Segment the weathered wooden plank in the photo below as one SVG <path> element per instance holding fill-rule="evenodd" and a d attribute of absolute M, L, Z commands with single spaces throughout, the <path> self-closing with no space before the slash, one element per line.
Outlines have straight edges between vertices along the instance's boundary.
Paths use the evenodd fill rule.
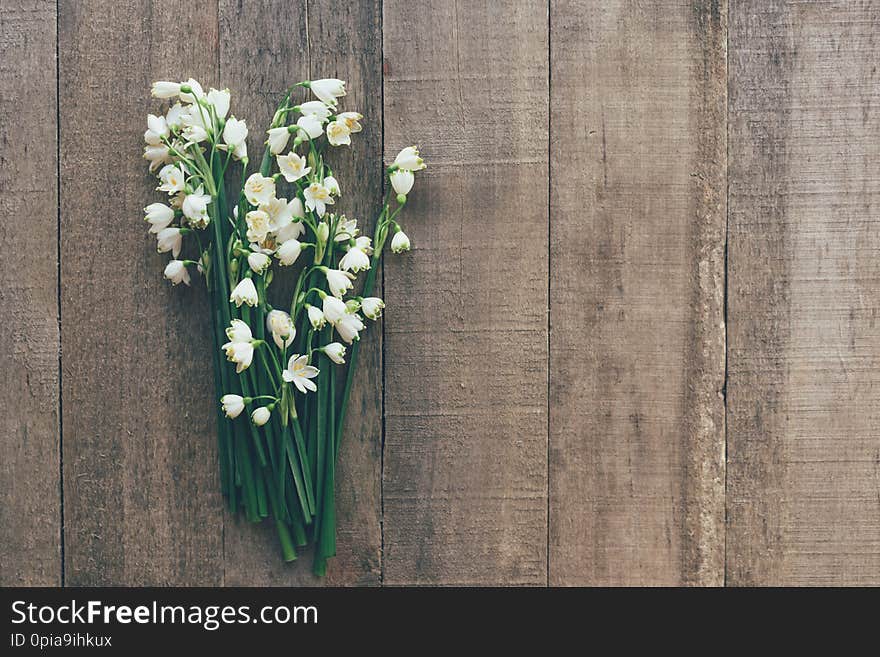
<path fill-rule="evenodd" d="M 388 1 L 384 9 L 385 109 L 385 159 L 389 163 L 401 147 L 420 142 L 429 168 L 419 174 L 403 221 L 415 251 L 386 261 L 386 438 L 384 460 L 384 582 L 394 584 L 546 584 L 547 494 L 547 217 L 548 55 L 546 3 L 511 1 L 488 3 Z"/>
<path fill-rule="evenodd" d="M 725 2 L 579 2 L 555 0 L 551 3 L 551 179 L 550 488 L 550 584 L 608 585 L 719 584 L 723 581 L 724 515 L 724 241 L 726 206 L 726 11 Z"/>
<path fill-rule="evenodd" d="M 221 78 L 234 92 L 234 111 L 247 120 L 253 136 L 249 149 L 258 166 L 265 137 L 263 131 L 288 87 L 300 79 L 336 77 L 346 80 L 347 95 L 339 106 L 364 113 L 364 131 L 354 136 L 352 147 L 334 150 L 329 160 L 343 189 L 342 199 L 334 208 L 360 220 L 364 234 L 372 234 L 371 216 L 382 203 L 382 136 L 381 3 L 377 0 L 343 5 L 325 0 L 306 2 L 239 3 L 221 0 Z M 381 388 L 375 383 L 381 380 L 381 326 L 370 326 L 362 341 L 358 375 L 353 388 L 347 422 L 346 438 L 340 451 L 337 475 L 337 557 L 329 562 L 327 578 L 317 579 L 311 573 L 312 554 L 306 551 L 296 563 L 286 564 L 280 560 L 274 528 L 268 526 L 257 529 L 241 520 L 231 526 L 228 518 L 225 539 L 226 579 L 228 584 L 271 585 L 331 585 L 378 584 L 380 580 L 380 468 L 382 439 Z M 290 294 L 292 286 L 278 280 L 274 285 Z M 296 98 L 312 100 L 304 90 L 297 90 Z"/>
<path fill-rule="evenodd" d="M 729 584 L 880 585 L 880 500 L 877 493 L 880 464 L 880 333 L 876 321 L 880 283 L 880 234 L 875 223 L 880 200 L 880 95 L 877 73 L 880 4 L 861 2 L 768 2 L 753 0 L 731 4 L 730 69 L 729 424 L 728 498 L 729 516 L 727 567 Z"/>
<path fill-rule="evenodd" d="M 190 75 L 212 83 L 216 75 L 217 21 L 216 0 L 198 0 L 179 5 L 145 2 L 108 3 L 95 0 L 60 3 L 61 177 L 61 278 L 63 426 L 66 582 L 75 585 L 128 584 L 222 584 L 222 512 L 217 471 L 214 395 L 210 366 L 208 307 L 203 285 L 196 281 L 191 289 L 173 289 L 161 276 L 167 257 L 158 255 L 141 219 L 143 206 L 156 197 L 155 184 L 140 157 L 146 113 L 158 103 L 149 99 L 150 82 L 155 79 L 184 79 Z"/>
<path fill-rule="evenodd" d="M 0 305 L 4 310 L 6 354 L 0 400 L 3 409 L 0 475 L 0 586 L 61 584 L 61 523 L 59 421 L 58 253 L 56 66 L 56 2 L 43 0 L 11 0 L 0 5 L 0 178 L 0 211 L 5 219 L 0 224 L 0 240 L 5 252 L 5 266 L 0 269 Z"/>

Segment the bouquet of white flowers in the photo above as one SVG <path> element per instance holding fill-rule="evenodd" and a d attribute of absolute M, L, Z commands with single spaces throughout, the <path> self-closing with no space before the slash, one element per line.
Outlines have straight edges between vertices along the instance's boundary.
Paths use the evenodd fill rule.
<path fill-rule="evenodd" d="M 153 83 L 152 96 L 173 102 L 164 115 L 149 115 L 144 156 L 170 200 L 147 205 L 145 218 L 158 241 L 158 252 L 173 254 L 163 273 L 174 284 L 190 284 L 193 271 L 203 276 L 211 297 L 214 347 L 214 369 L 218 401 L 218 441 L 222 491 L 232 513 L 241 508 L 250 522 L 273 518 L 285 561 L 297 559 L 296 547 L 315 542 L 314 572 L 324 575 L 328 558 L 335 554 L 335 466 L 365 318 L 378 320 L 385 303 L 372 294 L 377 266 L 389 235 L 392 252 L 408 251 L 410 244 L 397 219 L 414 182 L 414 172 L 426 168 L 415 147 L 404 148 L 386 171 L 390 184 L 376 219 L 373 238 L 360 234 L 356 220 L 328 210 L 341 198 L 340 186 L 325 155 L 350 141 L 361 129 L 361 113 L 337 111 L 338 98 L 345 96 L 345 82 L 332 78 L 295 83 L 279 106 L 270 125 L 259 171 L 248 172 L 247 123 L 230 115 L 230 91 L 203 88 L 196 80 Z M 272 307 L 267 293 L 276 273 L 274 266 L 292 269 L 293 297 L 280 308 Z M 304 87 L 318 99 L 294 103 L 293 94 Z M 360 295 L 353 294 L 353 283 L 360 272 L 367 272 Z M 351 346 L 345 373 L 334 371 L 346 363 L 347 345 Z"/>

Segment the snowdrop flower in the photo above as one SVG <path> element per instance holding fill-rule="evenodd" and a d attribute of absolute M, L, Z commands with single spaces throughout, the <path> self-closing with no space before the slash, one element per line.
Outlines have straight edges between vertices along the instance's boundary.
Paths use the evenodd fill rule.
<path fill-rule="evenodd" d="M 158 176 L 161 183 L 157 190 L 164 191 L 169 194 L 175 194 L 184 190 L 185 184 L 185 173 L 180 167 L 169 164 L 163 167 L 160 171 Z"/>
<path fill-rule="evenodd" d="M 295 109 L 303 115 L 314 115 L 322 122 L 327 120 L 331 113 L 330 106 L 319 100 L 317 101 L 309 101 L 295 107 Z"/>
<path fill-rule="evenodd" d="M 157 81 L 152 84 L 151 94 L 154 98 L 165 99 L 172 98 L 178 96 L 180 92 L 180 83 L 168 81 Z"/>
<path fill-rule="evenodd" d="M 300 255 L 302 248 L 301 243 L 296 239 L 288 239 L 279 246 L 276 251 L 276 256 L 282 265 L 287 266 L 293 265 Z"/>
<path fill-rule="evenodd" d="M 245 121 L 231 117 L 224 126 L 223 137 L 224 142 L 228 147 L 232 149 L 233 155 L 237 160 L 241 160 L 247 157 L 247 152 L 246 139 L 248 135 L 248 130 Z"/>
<path fill-rule="evenodd" d="M 296 125 L 301 129 L 301 133 L 303 133 L 312 139 L 315 139 L 323 133 L 323 126 L 322 122 L 317 115 L 312 114 L 302 116 L 297 120 Z"/>
<path fill-rule="evenodd" d="M 225 333 L 228 339 L 232 342 L 246 342 L 250 343 L 253 339 L 251 329 L 247 323 L 239 319 L 232 319 L 229 327 L 225 328 Z"/>
<path fill-rule="evenodd" d="M 247 238 L 250 242 L 254 242 L 258 243 L 263 242 L 266 238 L 270 228 L 269 216 L 264 210 L 254 210 L 249 212 L 245 216 L 245 220 L 247 227 Z"/>
<path fill-rule="evenodd" d="M 318 390 L 315 384 L 311 379 L 318 375 L 319 370 L 312 366 L 308 365 L 308 356 L 294 354 L 288 361 L 287 368 L 283 370 L 282 377 L 284 381 L 292 383 L 304 394 L 309 390 L 314 391 Z"/>
<path fill-rule="evenodd" d="M 356 273 L 370 269 L 370 258 L 365 252 L 356 246 L 348 248 L 346 253 L 339 262 L 340 269 L 347 271 L 351 271 Z"/>
<path fill-rule="evenodd" d="M 382 309 L 384 309 L 385 305 L 382 299 L 375 297 L 366 297 L 361 302 L 361 309 L 364 315 L 368 318 L 375 321 L 381 317 Z"/>
<path fill-rule="evenodd" d="M 245 184 L 245 195 L 248 201 L 251 205 L 258 206 L 266 204 L 275 196 L 275 181 L 270 177 L 265 177 L 258 173 L 253 173 L 247 180 Z"/>
<path fill-rule="evenodd" d="M 327 189 L 330 194 L 338 197 L 341 196 L 341 193 L 338 181 L 332 176 L 326 176 L 323 181 L 323 186 Z"/>
<path fill-rule="evenodd" d="M 288 143 L 291 132 L 287 126 L 281 126 L 283 127 L 272 128 L 267 131 L 268 138 L 266 142 L 269 147 L 270 152 L 274 155 L 278 155 L 284 150 Z"/>
<path fill-rule="evenodd" d="M 170 281 L 174 285 L 180 284 L 181 282 L 189 286 L 191 281 L 185 263 L 180 260 L 174 259 L 167 264 L 164 273 L 164 277 Z"/>
<path fill-rule="evenodd" d="M 337 225 L 337 231 L 334 238 L 334 241 L 339 242 L 347 241 L 357 236 L 358 232 L 356 219 L 348 219 L 343 216 L 341 216 Z"/>
<path fill-rule="evenodd" d="M 411 247 L 410 241 L 406 234 L 402 230 L 398 230 L 392 238 L 391 247 L 393 253 L 400 253 L 404 251 L 409 251 Z"/>
<path fill-rule="evenodd" d="M 324 326 L 326 322 L 326 319 L 323 312 L 317 307 L 306 304 L 307 311 L 309 320 L 312 326 L 316 330 L 321 330 Z M 335 297 L 327 297 L 330 298 L 335 299 Z"/>
<path fill-rule="evenodd" d="M 284 349 L 292 344 L 296 335 L 296 330 L 290 315 L 286 312 L 279 310 L 273 310 L 268 313 L 266 320 L 267 328 L 271 333 L 273 340 L 279 349 Z"/>
<path fill-rule="evenodd" d="M 275 232 L 276 241 L 282 244 L 290 240 L 297 239 L 305 232 L 305 225 L 298 219 L 283 226 Z"/>
<path fill-rule="evenodd" d="M 392 166 L 396 166 L 397 168 L 412 171 L 417 171 L 426 168 L 424 161 L 419 155 L 419 150 L 415 147 L 407 147 L 399 152 L 394 161 Z"/>
<path fill-rule="evenodd" d="M 294 182 L 306 175 L 312 170 L 307 166 L 307 162 L 306 158 L 298 155 L 294 152 L 291 152 L 286 155 L 277 155 L 276 160 L 280 171 L 287 182 Z"/>
<path fill-rule="evenodd" d="M 245 408 L 244 398 L 238 395 L 232 394 L 227 394 L 221 397 L 221 406 L 226 416 L 230 419 L 234 419 L 238 417 Z"/>
<path fill-rule="evenodd" d="M 390 174 L 390 181 L 395 192 L 399 195 L 406 196 L 412 188 L 414 183 L 414 175 L 412 171 L 404 169 L 399 169 Z"/>
<path fill-rule="evenodd" d="M 149 232 L 155 234 L 168 227 L 174 218 L 174 210 L 168 206 L 162 203 L 152 203 L 144 208 L 145 216 L 145 220 L 151 224 Z"/>
<path fill-rule="evenodd" d="M 206 96 L 206 102 L 213 106 L 217 118 L 221 121 L 226 118 L 229 111 L 231 95 L 229 89 L 219 90 L 211 88 Z"/>
<path fill-rule="evenodd" d="M 321 79 L 312 81 L 311 80 L 308 86 L 319 99 L 324 102 L 336 106 L 338 97 L 346 96 L 345 86 L 345 82 L 338 79 Z"/>
<path fill-rule="evenodd" d="M 197 98 L 200 98 L 204 97 L 204 93 L 200 83 L 190 77 L 187 81 L 179 86 L 180 98 L 183 102 L 191 103 L 195 103 Z"/>
<path fill-rule="evenodd" d="M 276 232 L 280 230 L 288 224 L 292 222 L 295 215 L 299 211 L 301 214 L 302 205 L 298 198 L 294 197 L 294 199 L 288 203 L 285 198 L 273 198 L 267 204 L 259 206 L 259 209 L 266 213 L 268 217 L 270 232 Z"/>
<path fill-rule="evenodd" d="M 340 298 L 344 295 L 346 291 L 352 288 L 352 281 L 355 277 L 350 273 L 343 271 L 324 267 L 322 270 L 325 275 L 329 289 L 333 295 Z"/>
<path fill-rule="evenodd" d="M 168 111 L 165 118 L 169 128 L 178 129 L 183 125 L 183 119 L 187 112 L 189 111 L 178 102 L 173 105 Z"/>
<path fill-rule="evenodd" d="M 170 152 L 167 146 L 163 144 L 155 145 L 148 144 L 144 149 L 143 157 L 150 162 L 149 171 L 154 172 L 158 167 L 171 162 Z"/>
<path fill-rule="evenodd" d="M 320 183 L 315 182 L 305 189 L 303 194 L 305 199 L 305 204 L 308 209 L 316 212 L 321 218 L 326 211 L 326 205 L 335 203 L 328 189 Z"/>
<path fill-rule="evenodd" d="M 372 241 L 370 237 L 366 236 L 361 236 L 356 238 L 355 243 L 356 248 L 361 250 L 368 255 L 373 255 Z"/>
<path fill-rule="evenodd" d="M 348 311 L 346 304 L 335 296 L 325 295 L 322 298 L 322 313 L 325 319 L 332 324 L 337 323 Z"/>
<path fill-rule="evenodd" d="M 194 192 L 186 195 L 183 201 L 181 208 L 183 213 L 194 225 L 205 226 L 208 224 L 207 211 L 207 207 L 211 200 L 211 196 L 204 194 L 203 187 L 200 185 Z"/>
<path fill-rule="evenodd" d="M 354 341 L 359 339 L 359 331 L 364 329 L 364 325 L 359 315 L 352 313 L 345 313 L 334 325 L 334 327 L 341 338 L 346 342 L 350 344 Z"/>
<path fill-rule="evenodd" d="M 267 406 L 262 406 L 253 411 L 251 418 L 253 423 L 257 426 L 262 426 L 266 424 L 269 420 L 271 415 L 271 411 Z"/>
<path fill-rule="evenodd" d="M 351 131 L 346 121 L 335 120 L 328 123 L 326 130 L 327 138 L 329 143 L 334 146 L 347 145 L 351 145 Z"/>
<path fill-rule="evenodd" d="M 157 248 L 159 253 L 163 253 L 171 251 L 174 258 L 177 258 L 181 250 L 183 233 L 182 229 L 175 227 L 167 227 L 158 232 L 157 237 Z"/>
<path fill-rule="evenodd" d="M 360 132 L 362 127 L 359 121 L 363 119 L 363 115 L 357 112 L 343 112 L 337 115 L 336 121 L 343 121 L 347 126 L 352 134 Z"/>
<path fill-rule="evenodd" d="M 261 274 L 266 270 L 271 263 L 271 260 L 268 255 L 258 252 L 253 252 L 248 255 L 247 259 L 249 267 L 254 273 Z"/>
<path fill-rule="evenodd" d="M 243 278 L 233 290 L 230 295 L 230 302 L 235 303 L 236 307 L 240 307 L 243 303 L 253 307 L 257 305 L 259 301 L 257 291 L 251 278 Z"/>
<path fill-rule="evenodd" d="M 332 342 L 320 348 L 321 351 L 336 364 L 345 364 L 345 356 L 346 350 L 345 346 L 337 342 Z"/>
<path fill-rule="evenodd" d="M 236 372 L 240 373 L 248 368 L 252 363 L 254 351 L 254 345 L 250 342 L 228 342 L 222 346 L 228 361 L 236 363 Z"/>
<path fill-rule="evenodd" d="M 148 114 L 148 128 L 144 135 L 146 143 L 154 146 L 161 144 L 162 140 L 170 136 L 170 129 L 164 116 L 156 116 L 152 114 Z"/>

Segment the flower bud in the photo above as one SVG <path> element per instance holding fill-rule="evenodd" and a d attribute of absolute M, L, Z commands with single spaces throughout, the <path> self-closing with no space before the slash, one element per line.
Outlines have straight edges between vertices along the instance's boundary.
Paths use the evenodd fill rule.
<path fill-rule="evenodd" d="M 269 420 L 271 415 L 271 409 L 265 406 L 262 406 L 253 411 L 251 417 L 254 424 L 258 426 L 262 426 L 266 424 Z"/>

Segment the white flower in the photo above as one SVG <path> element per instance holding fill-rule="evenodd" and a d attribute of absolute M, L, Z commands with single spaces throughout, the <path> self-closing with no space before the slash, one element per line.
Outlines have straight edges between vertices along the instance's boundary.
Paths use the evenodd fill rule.
<path fill-rule="evenodd" d="M 348 311 L 346 304 L 342 301 L 334 296 L 325 295 L 322 299 L 323 317 L 332 324 L 334 324 L 340 320 Z"/>
<path fill-rule="evenodd" d="M 250 342 L 228 342 L 222 347 L 229 361 L 236 363 L 236 372 L 240 373 L 249 367 L 252 363 L 254 351 L 254 345 Z"/>
<path fill-rule="evenodd" d="M 305 231 L 305 226 L 301 221 L 297 220 L 287 224 L 275 232 L 276 241 L 282 244 L 290 240 L 299 238 Z"/>
<path fill-rule="evenodd" d="M 189 111 L 178 102 L 173 105 L 168 111 L 166 115 L 166 123 L 170 128 L 179 129 L 183 124 L 183 119 L 187 112 Z"/>
<path fill-rule="evenodd" d="M 347 271 L 351 271 L 356 273 L 370 269 L 370 258 L 365 252 L 357 247 L 349 247 L 346 253 L 339 262 L 340 269 Z"/>
<path fill-rule="evenodd" d="M 168 227 L 174 218 L 174 210 L 168 206 L 162 203 L 152 203 L 144 208 L 145 216 L 145 220 L 151 224 L 149 232 L 155 234 Z"/>
<path fill-rule="evenodd" d="M 324 327 L 326 320 L 323 312 L 319 308 L 307 304 L 308 319 L 315 330 L 320 330 Z M 335 297 L 327 297 L 330 298 L 335 299 Z"/>
<path fill-rule="evenodd" d="M 331 110 L 323 101 L 317 100 L 319 101 L 310 101 L 303 103 L 295 108 L 303 115 L 315 115 L 322 122 L 327 120 L 331 114 Z"/>
<path fill-rule="evenodd" d="M 170 195 L 183 191 L 185 186 L 185 173 L 180 167 L 168 164 L 160 170 L 158 176 L 161 183 L 157 190 L 166 192 Z"/>
<path fill-rule="evenodd" d="M 351 145 L 351 131 L 346 121 L 335 120 L 328 123 L 326 130 L 327 138 L 329 143 L 334 146 L 347 145 Z"/>
<path fill-rule="evenodd" d="M 283 370 L 282 375 L 284 381 L 292 383 L 304 394 L 309 390 L 316 392 L 317 388 L 314 382 L 310 380 L 318 375 L 319 370 L 312 366 L 308 365 L 308 356 L 294 354 L 288 361 L 287 368 Z"/>
<path fill-rule="evenodd" d="M 323 216 L 326 210 L 326 205 L 334 204 L 335 202 L 331 195 L 329 190 L 320 183 L 315 182 L 304 190 L 305 205 L 308 209 L 316 212 L 319 216 Z"/>
<path fill-rule="evenodd" d="M 268 137 L 266 143 L 269 147 L 270 152 L 274 155 L 278 155 L 283 151 L 287 144 L 291 133 L 290 132 L 287 126 L 286 126 L 269 129 L 267 133 Z"/>
<path fill-rule="evenodd" d="M 359 315 L 355 313 L 345 313 L 334 325 L 334 327 L 341 338 L 346 342 L 350 344 L 354 341 L 359 339 L 359 331 L 363 329 L 364 325 Z"/>
<path fill-rule="evenodd" d="M 347 126 L 352 134 L 360 132 L 363 128 L 359 122 L 364 116 L 357 112 L 347 111 L 349 112 L 343 112 L 337 115 L 336 121 L 343 121 Z"/>
<path fill-rule="evenodd" d="M 364 315 L 368 318 L 375 321 L 380 317 L 385 306 L 384 302 L 380 298 L 374 297 L 367 297 L 362 300 L 361 305 L 361 309 Z"/>
<path fill-rule="evenodd" d="M 184 102 L 191 103 L 195 103 L 196 98 L 200 98 L 204 97 L 204 93 L 200 83 L 190 77 L 186 82 L 179 86 L 183 87 L 185 85 L 189 86 L 191 91 L 188 93 L 181 90 L 180 93 L 180 99 Z"/>
<path fill-rule="evenodd" d="M 245 216 L 245 220 L 247 227 L 247 239 L 251 242 L 263 242 L 266 238 L 270 228 L 269 216 L 264 210 L 254 210 L 249 212 Z"/>
<path fill-rule="evenodd" d="M 225 333 L 228 339 L 232 342 L 245 342 L 250 343 L 253 339 L 251 329 L 247 323 L 239 319 L 232 319 L 229 327 L 225 328 Z"/>
<path fill-rule="evenodd" d="M 215 112 L 218 120 L 222 121 L 229 112 L 231 95 L 229 89 L 219 90 L 211 88 L 206 96 L 207 103 L 213 106 Z"/>
<path fill-rule="evenodd" d="M 260 206 L 259 209 L 266 213 L 268 217 L 270 232 L 277 232 L 293 221 L 294 214 L 302 210 L 302 205 L 298 198 L 294 197 L 295 198 L 288 203 L 285 198 L 273 198 L 267 204 Z"/>
<path fill-rule="evenodd" d="M 404 251 L 409 251 L 411 247 L 409 238 L 407 236 L 402 230 L 398 230 L 392 238 L 391 247 L 392 252 L 396 253 L 400 253 Z"/>
<path fill-rule="evenodd" d="M 314 94 L 323 102 L 336 106 L 338 97 L 346 96 L 345 86 L 345 82 L 338 79 L 322 79 L 309 82 L 309 86 Z"/>
<path fill-rule="evenodd" d="M 224 142 L 228 147 L 232 148 L 234 157 L 239 160 L 243 159 L 247 156 L 246 139 L 248 135 L 248 130 L 245 121 L 237 119 L 231 116 L 224 126 L 223 137 Z"/>
<path fill-rule="evenodd" d="M 270 420 L 271 412 L 269 408 L 265 406 L 262 406 L 253 411 L 251 417 L 254 424 L 258 426 L 263 426 Z"/>
<path fill-rule="evenodd" d="M 426 168 L 424 161 L 419 155 L 419 150 L 415 147 L 407 147 L 399 152 L 394 161 L 393 165 L 405 170 L 416 171 Z"/>
<path fill-rule="evenodd" d="M 390 174 L 390 181 L 396 194 L 405 196 L 409 193 L 413 186 L 414 180 L 414 175 L 412 171 L 404 169 L 399 169 Z"/>
<path fill-rule="evenodd" d="M 271 260 L 268 255 L 258 252 L 253 252 L 248 255 L 247 261 L 250 268 L 254 273 L 261 274 L 266 270 L 271 263 Z"/>
<path fill-rule="evenodd" d="M 181 229 L 177 227 L 167 227 L 158 232 L 157 237 L 157 248 L 159 253 L 163 253 L 171 251 L 174 258 L 177 258 L 181 250 L 183 233 Z"/>
<path fill-rule="evenodd" d="M 281 310 L 273 310 L 268 313 L 266 320 L 267 329 L 271 332 L 273 340 L 279 349 L 284 349 L 292 344 L 296 335 L 296 330 L 292 320 L 289 314 Z"/>
<path fill-rule="evenodd" d="M 169 149 L 165 144 L 153 145 L 148 144 L 144 149 L 143 157 L 150 162 L 149 170 L 153 172 L 159 167 L 167 163 L 171 162 L 171 158 Z"/>
<path fill-rule="evenodd" d="M 294 182 L 306 175 L 312 170 L 307 165 L 307 161 L 305 157 L 297 155 L 295 152 L 291 152 L 286 155 L 278 155 L 276 158 L 279 169 L 287 182 Z"/>
<path fill-rule="evenodd" d="M 194 192 L 186 195 L 184 199 L 181 207 L 183 214 L 195 224 L 200 225 L 207 225 L 207 207 L 211 200 L 211 196 L 204 194 L 203 187 L 200 185 Z"/>
<path fill-rule="evenodd" d="M 144 135 L 145 143 L 156 146 L 162 143 L 162 139 L 169 137 L 170 133 L 170 129 L 164 116 L 156 116 L 152 114 L 148 114 L 148 121 L 147 119 L 148 128 Z"/>
<path fill-rule="evenodd" d="M 345 364 L 345 356 L 346 350 L 345 346 L 337 342 L 332 342 L 322 347 L 320 350 L 336 364 Z"/>
<path fill-rule="evenodd" d="M 244 398 L 238 395 L 232 394 L 227 394 L 221 397 L 221 405 L 226 416 L 231 419 L 237 418 L 245 408 Z"/>
<path fill-rule="evenodd" d="M 302 133 L 305 133 L 310 139 L 315 139 L 323 133 L 323 125 L 321 120 L 314 114 L 302 116 L 298 119 L 296 125 L 300 128 Z"/>
<path fill-rule="evenodd" d="M 361 250 L 368 255 L 372 255 L 373 251 L 371 238 L 367 236 L 361 236 L 356 238 L 355 242 L 355 246 Z"/>
<path fill-rule="evenodd" d="M 287 266 L 293 265 L 299 256 L 302 250 L 301 243 L 296 239 L 290 239 L 283 242 L 276 250 L 276 256 L 282 265 Z"/>
<path fill-rule="evenodd" d="M 347 272 L 328 268 L 323 268 L 324 273 L 330 290 L 333 295 L 340 298 L 344 295 L 346 291 L 352 288 L 353 275 Z"/>
<path fill-rule="evenodd" d="M 323 181 L 323 185 L 328 191 L 332 195 L 337 197 L 341 196 L 341 193 L 338 181 L 332 176 L 326 176 Z"/>
<path fill-rule="evenodd" d="M 275 181 L 270 177 L 265 177 L 258 173 L 253 173 L 247 180 L 245 184 L 245 195 L 248 201 L 251 205 L 258 206 L 268 203 L 275 195 Z"/>
<path fill-rule="evenodd" d="M 356 219 L 348 219 L 343 216 L 340 219 L 337 225 L 334 241 L 339 242 L 347 241 L 353 238 L 358 234 L 357 223 Z"/>
<path fill-rule="evenodd" d="M 243 303 L 253 307 L 257 305 L 259 301 L 257 291 L 251 278 L 243 278 L 233 290 L 230 295 L 230 302 L 234 303 L 239 308 Z"/>
<path fill-rule="evenodd" d="M 183 261 L 174 259 L 167 264 L 164 271 L 164 277 L 170 281 L 174 285 L 180 284 L 181 282 L 187 285 L 190 285 L 190 278 L 186 266 Z"/>
<path fill-rule="evenodd" d="M 316 238 L 321 245 L 326 244 L 329 236 L 329 225 L 325 222 L 321 222 L 317 227 L 315 232 Z"/>
<path fill-rule="evenodd" d="M 165 99 L 176 97 L 180 92 L 180 83 L 165 81 L 157 81 L 152 84 L 151 95 L 156 98 Z"/>

